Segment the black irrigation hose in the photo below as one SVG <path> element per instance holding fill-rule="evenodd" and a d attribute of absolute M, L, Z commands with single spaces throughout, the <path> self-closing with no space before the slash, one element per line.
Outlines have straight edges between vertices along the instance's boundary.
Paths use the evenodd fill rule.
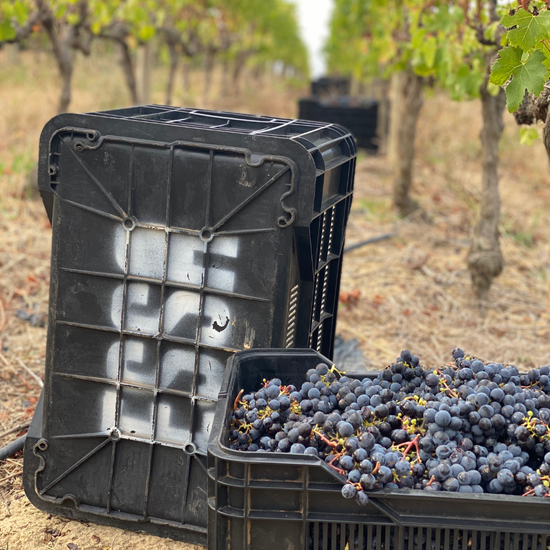
<path fill-rule="evenodd" d="M 26 439 L 27 433 L 9 444 L 1 448 L 0 449 L 0 460 L 4 460 L 11 457 L 17 452 L 23 448 Z"/>
<path fill-rule="evenodd" d="M 371 238 L 364 241 L 359 242 L 344 248 L 344 253 L 347 253 L 358 248 L 377 242 L 394 237 L 397 233 L 388 233 Z"/>

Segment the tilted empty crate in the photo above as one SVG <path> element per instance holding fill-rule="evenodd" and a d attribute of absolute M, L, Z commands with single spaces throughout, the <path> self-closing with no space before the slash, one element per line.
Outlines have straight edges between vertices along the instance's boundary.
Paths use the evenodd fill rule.
<path fill-rule="evenodd" d="M 335 125 L 158 106 L 145 106 L 99 113 L 60 115 L 46 125 L 40 141 L 39 185 L 53 228 L 49 323 L 42 419 L 28 438 L 25 451 L 25 489 L 32 503 L 46 511 L 206 544 L 207 509 L 205 456 L 218 394 L 227 358 L 237 350 L 262 347 L 313 347 L 330 357 L 332 353 L 345 227 L 351 203 L 356 149 L 349 133 Z"/>
<path fill-rule="evenodd" d="M 264 379 L 280 378 L 284 385 L 293 384 L 299 386 L 305 379 L 307 370 L 315 367 L 321 362 L 332 363 L 311 349 L 241 351 L 229 360 L 221 390 L 208 449 L 209 505 L 209 550 L 270 550 L 275 545 L 280 549 L 312 550 L 546 550 L 550 544 L 550 499 L 497 494 L 433 493 L 404 489 L 374 491 L 369 493 L 370 503 L 365 507 L 343 497 L 340 490 L 346 480 L 317 457 L 302 454 L 231 451 L 228 444 L 231 417 L 235 400 L 242 388 L 247 393 L 258 388 Z"/>

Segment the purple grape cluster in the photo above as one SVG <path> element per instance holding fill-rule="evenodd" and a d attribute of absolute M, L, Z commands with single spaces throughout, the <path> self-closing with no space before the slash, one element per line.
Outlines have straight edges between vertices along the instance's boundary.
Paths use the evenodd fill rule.
<path fill-rule="evenodd" d="M 308 371 L 301 387 L 285 386 L 279 378 L 266 381 L 258 391 L 237 396 L 231 422 L 229 446 L 233 449 L 252 452 L 269 452 L 314 455 L 347 479 L 341 494 L 365 506 L 368 502 L 367 492 L 384 488 L 471 493 L 499 493 L 550 497 L 550 369 L 547 365 L 521 375 L 515 366 L 484 362 L 467 356 L 458 348 L 453 351 L 454 362 L 437 369 L 424 368 L 416 356 L 405 349 L 395 362 L 373 378 L 353 379 L 322 363 Z"/>

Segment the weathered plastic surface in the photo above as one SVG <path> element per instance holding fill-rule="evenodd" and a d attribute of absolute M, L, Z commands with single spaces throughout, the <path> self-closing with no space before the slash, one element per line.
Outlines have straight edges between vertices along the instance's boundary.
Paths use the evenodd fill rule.
<path fill-rule="evenodd" d="M 227 358 L 236 351 L 255 347 L 313 347 L 332 355 L 345 227 L 351 203 L 355 157 L 354 141 L 346 131 L 333 125 L 154 106 L 146 106 L 103 113 L 58 116 L 46 125 L 40 143 L 39 184 L 53 227 L 51 286 L 43 414 L 39 438 L 26 445 L 25 488 L 34 505 L 52 512 L 69 515 L 95 521 L 132 523 L 149 532 L 206 544 L 207 526 L 205 453 Z"/>
<path fill-rule="evenodd" d="M 239 352 L 229 360 L 221 390 L 208 449 L 209 550 L 271 550 L 275 540 L 278 547 L 300 550 L 338 550 L 342 549 L 381 550 L 544 550 L 550 545 L 550 500 L 503 495 L 442 493 L 429 493 L 411 490 L 385 490 L 369 493 L 370 504 L 363 508 L 353 500 L 344 499 L 340 493 L 344 478 L 314 456 L 258 452 L 251 453 L 231 450 L 227 445 L 233 403 L 240 389 L 248 392 L 258 388 L 264 379 L 280 378 L 285 385 L 303 383 L 307 370 L 322 362 L 331 365 L 329 360 L 312 350 L 263 349 Z"/>

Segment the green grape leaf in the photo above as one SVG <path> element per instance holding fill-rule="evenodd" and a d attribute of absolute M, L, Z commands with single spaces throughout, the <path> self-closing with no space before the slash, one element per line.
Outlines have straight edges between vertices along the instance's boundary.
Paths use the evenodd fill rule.
<path fill-rule="evenodd" d="M 498 96 L 501 90 L 501 87 L 494 84 L 492 82 L 488 82 L 487 85 L 487 90 L 489 94 L 495 97 Z"/>
<path fill-rule="evenodd" d="M 489 40 L 495 41 L 496 37 L 497 31 L 501 23 L 497 21 L 493 23 L 489 25 L 488 25 L 484 32 L 484 37 Z"/>
<path fill-rule="evenodd" d="M 437 50 L 437 42 L 435 37 L 429 37 L 425 42 L 423 50 L 424 57 L 427 67 L 431 69 L 434 67 L 435 58 Z"/>
<path fill-rule="evenodd" d="M 415 49 L 421 49 L 424 42 L 426 32 L 425 29 L 419 28 L 418 29 L 414 29 L 411 33 L 411 44 L 414 50 Z"/>
<path fill-rule="evenodd" d="M 536 140 L 540 137 L 537 128 L 520 128 L 520 144 L 523 145 L 531 146 L 535 140 Z"/>
<path fill-rule="evenodd" d="M 100 33 L 102 29 L 102 25 L 100 21 L 94 21 L 91 26 L 90 28 L 93 34 L 97 34 L 96 35 Z"/>
<path fill-rule="evenodd" d="M 16 35 L 16 31 L 15 30 L 9 21 L 5 20 L 4 21 L 0 20 L 0 41 L 9 40 L 15 39 Z"/>
<path fill-rule="evenodd" d="M 453 100 L 459 101 L 465 98 L 478 96 L 480 87 L 483 81 L 483 76 L 481 72 L 472 69 L 469 65 L 464 63 L 456 70 L 451 80 L 451 96 Z"/>
<path fill-rule="evenodd" d="M 550 50 L 548 44 L 540 42 L 535 47 L 535 48 L 543 53 L 545 57 L 545 60 L 543 64 L 549 69 L 550 69 Z"/>
<path fill-rule="evenodd" d="M 28 7 L 20 1 L 16 1 L 13 6 L 15 15 L 20 26 L 24 24 L 29 14 L 28 11 Z"/>
<path fill-rule="evenodd" d="M 526 89 L 536 95 L 540 94 L 548 77 L 548 69 L 544 66 L 545 58 L 544 54 L 538 50 L 534 50 L 531 54 L 523 56 L 523 51 L 518 47 L 506 47 L 499 52 L 499 56 L 497 60 L 493 65 L 491 71 L 490 82 L 497 85 L 502 86 L 512 77 L 511 81 L 506 88 L 507 106 L 510 112 L 516 111 L 522 101 Z"/>
<path fill-rule="evenodd" d="M 514 15 L 505 15 L 501 21 L 502 25 L 507 28 L 516 27 L 508 31 L 507 36 L 509 43 L 513 46 L 518 46 L 525 51 L 532 49 L 536 43 L 544 39 L 550 39 L 550 11 L 546 10 L 542 11 L 536 16 L 523 9 L 518 9 Z"/>
<path fill-rule="evenodd" d="M 79 14 L 76 13 L 72 13 L 67 16 L 67 21 L 69 25 L 75 26 L 79 24 L 80 20 L 80 18 Z"/>
<path fill-rule="evenodd" d="M 155 34 L 156 31 L 154 26 L 150 25 L 147 25 L 140 29 L 138 35 L 140 39 L 141 40 L 145 42 L 150 40 Z"/>

